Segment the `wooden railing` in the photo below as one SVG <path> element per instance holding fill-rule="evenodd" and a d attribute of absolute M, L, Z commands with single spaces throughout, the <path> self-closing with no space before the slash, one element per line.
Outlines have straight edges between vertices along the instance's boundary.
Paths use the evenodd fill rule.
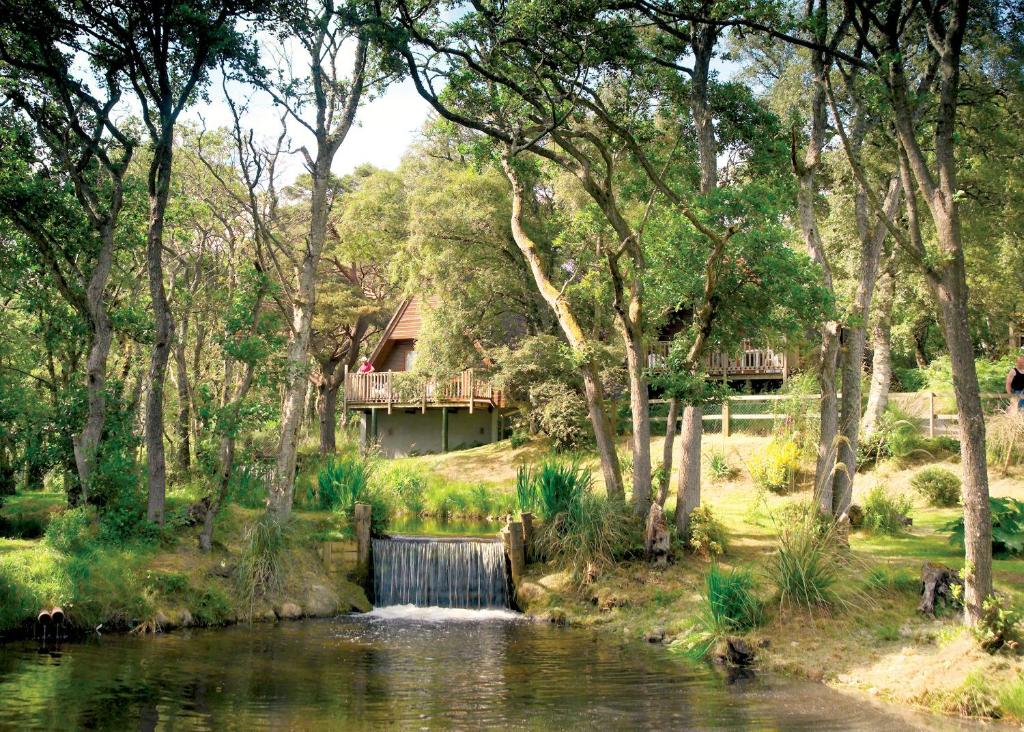
<path fill-rule="evenodd" d="M 709 354 L 705 357 L 705 367 L 709 374 L 716 375 L 754 376 L 759 375 L 785 375 L 788 371 L 787 355 L 785 351 L 778 351 L 771 348 L 752 348 L 749 343 L 744 343 L 742 348 L 735 356 L 720 351 Z M 671 343 L 667 341 L 660 341 L 652 344 L 648 354 L 648 366 L 655 369 L 661 367 L 665 364 Z"/>
<path fill-rule="evenodd" d="M 446 380 L 440 380 L 416 376 L 408 372 L 392 372 L 348 373 L 345 385 L 345 400 L 348 405 L 379 405 L 407 407 L 413 405 L 463 405 L 504 406 L 504 396 L 500 389 L 495 388 L 492 382 L 482 378 L 470 368 Z"/>

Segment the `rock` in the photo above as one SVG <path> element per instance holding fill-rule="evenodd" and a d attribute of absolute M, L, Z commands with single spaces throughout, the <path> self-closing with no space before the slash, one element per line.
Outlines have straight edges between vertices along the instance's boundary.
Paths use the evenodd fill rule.
<path fill-rule="evenodd" d="M 171 618 L 163 611 L 158 609 L 154 614 L 153 621 L 159 630 L 172 630 L 176 627 Z"/>
<path fill-rule="evenodd" d="M 222 560 L 209 570 L 208 575 L 225 578 L 229 578 L 234 575 L 236 568 L 235 564 L 230 564 Z"/>
<path fill-rule="evenodd" d="M 943 605 L 951 607 L 960 606 L 961 602 L 957 598 L 957 594 L 962 597 L 963 581 L 955 571 L 947 566 L 930 563 L 925 563 L 922 568 L 921 579 L 922 593 L 918 611 L 931 617 L 935 616 L 935 608 L 937 601 L 941 600 Z M 960 593 L 954 593 L 953 587 L 960 587 Z"/>
<path fill-rule="evenodd" d="M 338 614 L 339 604 L 337 593 L 322 584 L 314 584 L 307 589 L 303 606 L 306 615 L 310 617 L 332 617 Z"/>
<path fill-rule="evenodd" d="M 616 607 L 620 607 L 627 604 L 626 600 L 618 596 L 610 588 L 602 587 L 597 589 L 591 597 L 591 603 L 604 613 Z"/>
<path fill-rule="evenodd" d="M 296 620 L 302 617 L 302 608 L 298 605 L 292 602 L 284 602 L 277 608 L 275 608 L 275 614 L 280 619 Z"/>
<path fill-rule="evenodd" d="M 749 643 L 740 638 L 733 636 L 729 636 L 720 642 L 715 650 L 715 658 L 721 662 L 731 665 L 749 665 L 754 662 L 755 652 Z"/>
<path fill-rule="evenodd" d="M 658 643 L 664 640 L 665 636 L 665 632 L 664 628 L 657 627 L 647 632 L 644 636 L 644 640 L 649 643 Z"/>

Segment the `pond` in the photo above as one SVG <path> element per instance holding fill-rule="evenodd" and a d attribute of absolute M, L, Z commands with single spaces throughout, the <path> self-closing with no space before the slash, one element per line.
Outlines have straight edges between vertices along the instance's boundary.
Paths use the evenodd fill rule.
<path fill-rule="evenodd" d="M 169 729 L 192 730 L 335 729 L 346 730 L 437 729 L 567 730 L 572 729 L 851 729 L 868 730 L 960 728 L 957 722 L 911 715 L 899 717 L 819 685 L 762 677 L 732 681 L 710 667 L 687 665 L 658 647 L 616 641 L 591 630 L 561 628 L 523 620 L 509 612 L 397 608 L 336 619 L 177 632 L 154 637 L 108 636 L 45 653 L 29 642 L 0 646 L 0 729 Z"/>

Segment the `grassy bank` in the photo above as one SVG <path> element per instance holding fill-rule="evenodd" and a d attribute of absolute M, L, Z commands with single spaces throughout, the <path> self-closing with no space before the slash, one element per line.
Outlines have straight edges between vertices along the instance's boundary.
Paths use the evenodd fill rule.
<path fill-rule="evenodd" d="M 297 615 L 325 616 L 369 607 L 362 589 L 344 579 L 326 574 L 316 551 L 318 541 L 334 522 L 321 514 L 299 511 L 287 526 L 281 543 L 273 549 L 274 578 L 256 589 L 244 571 L 252 551 L 247 532 L 263 512 L 228 505 L 219 524 L 215 549 L 208 554 L 198 551 L 197 526 L 171 526 L 154 537 L 121 545 L 102 541 L 92 518 L 86 513 L 79 530 L 64 528 L 33 539 L 0 538 L 0 637 L 32 635 L 38 610 L 61 605 L 75 634 L 94 630 L 147 632 L 192 626 L 216 626 L 251 620 L 262 621 Z M 58 504 L 62 497 L 43 493 L 9 498 L 0 512 L 6 519 L 23 514 L 30 504 Z"/>

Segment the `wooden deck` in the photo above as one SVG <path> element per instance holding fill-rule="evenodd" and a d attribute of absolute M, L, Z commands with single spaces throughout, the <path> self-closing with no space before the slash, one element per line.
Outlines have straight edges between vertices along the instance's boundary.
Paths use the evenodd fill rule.
<path fill-rule="evenodd" d="M 495 387 L 491 381 L 476 374 L 473 369 L 468 369 L 447 380 L 425 379 L 409 372 L 393 371 L 372 372 L 364 374 L 349 373 L 346 378 L 344 399 L 347 407 L 356 409 L 375 408 L 400 409 L 417 408 L 423 409 L 443 407 L 468 408 L 471 412 L 476 408 L 505 407 L 504 393 Z"/>
<path fill-rule="evenodd" d="M 753 347 L 748 343 L 744 343 L 742 349 L 734 355 L 716 351 L 705 358 L 705 367 L 709 375 L 728 378 L 773 378 L 786 379 L 795 365 L 785 350 L 776 350 L 770 347 L 761 348 Z M 671 343 L 667 341 L 660 341 L 653 344 L 648 355 L 648 367 L 654 369 L 661 367 L 665 362 Z"/>

